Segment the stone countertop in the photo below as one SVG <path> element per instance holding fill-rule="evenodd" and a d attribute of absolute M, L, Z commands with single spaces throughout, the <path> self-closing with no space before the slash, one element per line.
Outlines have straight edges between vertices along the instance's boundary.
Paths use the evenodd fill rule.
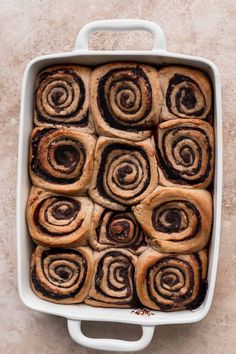
<path fill-rule="evenodd" d="M 0 145 L 0 178 L 1 182 L 0 233 L 1 248 L 0 259 L 1 279 L 0 296 L 1 332 L 0 352 L 5 354 L 64 353 L 96 353 L 74 343 L 69 336 L 65 320 L 33 311 L 25 307 L 20 301 L 17 291 L 15 208 L 16 186 L 17 148 L 21 82 L 24 68 L 30 59 L 43 54 L 68 51 L 73 48 L 77 33 L 84 24 L 98 19 L 119 18 L 140 18 L 154 21 L 160 24 L 166 34 L 167 48 L 171 51 L 206 57 L 215 62 L 220 71 L 222 81 L 223 93 L 224 181 L 222 230 L 222 238 L 217 281 L 213 304 L 210 312 L 204 320 L 195 324 L 156 327 L 156 333 L 152 342 L 144 353 L 172 354 L 176 353 L 209 354 L 234 354 L 236 349 L 236 275 L 235 271 L 236 263 L 236 144 L 236 90 L 235 49 L 232 45 L 236 43 L 236 2 L 232 0 L 225 1 L 215 0 L 167 0 L 134 0 L 104 1 L 96 0 L 86 1 L 78 0 L 64 2 L 51 0 L 33 1 L 10 0 L 1 2 L 0 23 L 0 36 L 1 40 L 0 63 L 1 68 L 0 85 L 0 130 L 1 134 Z M 150 35 L 144 34 L 112 34 L 92 36 L 92 46 L 97 49 L 149 49 L 151 45 Z M 135 339 L 140 335 L 140 329 L 133 326 L 113 325 L 85 323 L 84 328 L 88 335 L 113 337 L 114 333 L 122 338 Z"/>

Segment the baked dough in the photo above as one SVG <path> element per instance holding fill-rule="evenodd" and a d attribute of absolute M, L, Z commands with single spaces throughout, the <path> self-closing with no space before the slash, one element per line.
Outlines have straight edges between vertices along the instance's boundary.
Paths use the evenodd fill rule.
<path fill-rule="evenodd" d="M 138 141 L 144 140 L 151 136 L 151 128 L 158 123 L 163 100 L 159 82 L 158 71 L 153 67 L 138 63 L 128 63 L 116 62 L 97 67 L 92 73 L 91 78 L 90 92 L 91 102 L 91 111 L 97 133 L 103 135 L 110 137 L 115 137 Z"/>
<path fill-rule="evenodd" d="M 178 186 L 186 188 L 207 188 L 212 181 L 214 172 L 214 132 L 212 126 L 207 122 L 197 119 L 177 119 L 161 123 L 157 128 L 155 133 L 160 180 L 160 184 L 164 186 Z"/>
<path fill-rule="evenodd" d="M 30 235 L 35 243 L 51 247 L 74 247 L 83 245 L 87 243 L 87 237 L 89 233 L 92 215 L 94 206 L 90 198 L 86 197 L 75 197 L 56 194 L 33 186 L 28 199 L 27 208 L 27 221 Z"/>
<path fill-rule="evenodd" d="M 151 246 L 155 248 L 160 252 L 172 252 L 181 254 L 186 253 L 193 253 L 207 246 L 211 234 L 212 218 L 212 201 L 211 194 L 205 190 L 194 190 L 172 187 L 162 187 L 160 186 L 139 204 L 132 209 L 138 221 L 147 235 L 149 236 Z"/>
<path fill-rule="evenodd" d="M 132 142 L 121 139 L 99 137 L 96 145 L 94 171 L 91 183 L 89 189 L 89 193 L 92 199 L 97 203 L 113 210 L 125 210 L 128 206 L 135 205 L 156 188 L 158 181 L 158 175 L 155 149 L 150 139 L 140 142 Z"/>
<path fill-rule="evenodd" d="M 164 98 L 161 114 L 161 121 L 164 121 L 178 118 L 191 119 L 207 119 L 212 107 L 212 91 L 209 77 L 202 71 L 197 69 L 181 66 L 168 66 L 160 69 L 159 73 L 161 88 Z"/>
<path fill-rule="evenodd" d="M 94 126 L 89 111 L 89 88 L 90 76 L 92 69 L 87 67 L 74 65 L 59 65 L 49 67 L 41 71 L 37 77 L 35 85 L 34 119 L 35 126 L 52 127 L 58 127 L 71 128 L 86 133 L 94 133 Z"/>
<path fill-rule="evenodd" d="M 29 165 L 30 175 L 33 185 L 45 189 L 58 193 L 76 195 L 85 193 L 87 189 L 92 176 L 93 171 L 94 149 L 95 151 L 96 138 L 92 135 L 64 129 L 48 128 L 36 128 L 32 131 L 29 158 Z"/>
<path fill-rule="evenodd" d="M 122 248 L 127 249 L 138 256 L 141 253 L 147 248 L 147 244 L 145 235 L 131 210 L 123 211 L 113 211 L 109 209 L 104 208 L 96 203 L 93 213 L 89 238 L 89 242 L 91 246 L 95 250 L 100 251 L 105 250 L 111 248 Z"/>
<path fill-rule="evenodd" d="M 138 296 L 142 304 L 147 307 L 155 310 L 164 311 L 174 311 L 188 309 L 194 309 L 200 306 L 204 299 L 207 288 L 207 281 L 206 283 L 208 260 L 206 249 L 199 251 L 198 253 L 186 255 L 176 254 L 168 254 L 160 253 L 150 248 L 141 255 L 138 259 L 136 269 L 136 285 Z"/>
<path fill-rule="evenodd" d="M 126 308 L 134 306 L 136 301 L 136 296 L 134 280 L 137 257 L 127 250 L 121 249 L 114 249 L 110 249 L 102 252 L 94 252 L 94 273 L 91 286 L 88 297 L 85 299 L 85 303 L 89 305 L 101 307 L 113 307 Z"/>
<path fill-rule="evenodd" d="M 36 293 L 36 295 L 45 300 L 56 303 L 67 304 L 78 303 L 83 302 L 89 291 L 93 270 L 93 255 L 91 249 L 88 247 L 82 247 L 73 249 L 53 248 L 52 249 L 41 246 L 37 246 L 31 258 L 31 273 L 30 282 L 32 290 Z"/>

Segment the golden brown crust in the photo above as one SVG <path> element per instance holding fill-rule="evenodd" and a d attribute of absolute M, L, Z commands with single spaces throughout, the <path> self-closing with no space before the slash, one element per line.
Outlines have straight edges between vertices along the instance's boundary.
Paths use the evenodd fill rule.
<path fill-rule="evenodd" d="M 77 195 L 86 192 L 93 172 L 93 163 L 96 138 L 92 135 L 64 129 L 48 128 L 36 128 L 32 131 L 29 158 L 29 165 L 30 175 L 33 185 L 45 189 L 58 193 Z"/>
<path fill-rule="evenodd" d="M 125 210 L 128 206 L 136 204 L 151 192 L 158 185 L 158 177 L 155 150 L 150 139 L 140 142 L 132 142 L 121 139 L 99 137 L 96 145 L 94 171 L 89 189 L 89 193 L 92 199 L 97 203 L 113 210 Z"/>
<path fill-rule="evenodd" d="M 196 118 L 199 119 L 206 119 L 212 107 L 212 92 L 210 80 L 204 72 L 200 70 L 182 66 L 169 66 L 162 68 L 159 72 L 160 82 L 164 100 L 160 117 L 162 122 L 177 118 L 192 119 Z"/>
<path fill-rule="evenodd" d="M 130 252 L 124 249 L 114 249 L 112 248 L 108 250 L 100 252 L 94 252 L 94 273 L 88 297 L 85 299 L 85 303 L 89 305 L 103 307 L 111 307 L 128 308 L 133 306 L 136 300 L 136 296 L 134 280 L 134 275 L 137 258 Z"/>
<path fill-rule="evenodd" d="M 164 186 L 178 186 L 186 188 L 207 188 L 212 181 L 214 170 L 214 131 L 210 124 L 204 121 L 196 119 L 178 119 L 160 123 L 155 132 L 156 140 L 157 154 L 160 180 L 160 184 Z"/>
<path fill-rule="evenodd" d="M 131 210 L 125 211 L 113 211 L 109 209 L 104 208 L 96 203 L 93 213 L 89 238 L 90 245 L 94 250 L 101 251 L 111 248 L 124 248 L 137 255 L 143 252 L 147 247 L 146 238 L 140 226 Z"/>
<path fill-rule="evenodd" d="M 76 65 L 55 65 L 47 68 L 41 71 L 36 79 L 35 88 L 34 122 L 36 126 L 49 127 L 58 127 L 71 128 L 86 133 L 94 133 L 94 127 L 89 112 L 89 85 L 91 70 L 90 68 Z"/>
<path fill-rule="evenodd" d="M 158 73 L 155 68 L 147 65 L 135 63 L 116 62 L 104 65 L 97 68 L 92 72 L 90 89 L 91 103 L 91 111 L 94 121 L 97 133 L 103 135 L 110 137 L 115 137 L 139 141 L 146 139 L 151 136 L 151 128 L 158 123 L 163 99 L 160 87 Z"/>
<path fill-rule="evenodd" d="M 36 295 L 45 300 L 56 303 L 69 304 L 83 302 L 89 291 L 93 270 L 93 255 L 91 249 L 88 247 L 81 247 L 74 249 L 70 249 L 54 248 L 52 249 L 41 246 L 37 246 L 31 258 L 31 273 L 30 282 L 32 290 L 36 293 Z"/>
<path fill-rule="evenodd" d="M 139 204 L 132 208 L 135 215 L 138 221 L 150 239 L 150 244 L 160 252 L 172 252 L 182 254 L 195 252 L 207 246 L 210 237 L 212 222 L 212 198 L 210 193 L 205 190 L 194 190 L 172 187 L 163 187 L 159 186 L 144 200 Z"/>
<path fill-rule="evenodd" d="M 87 243 L 87 237 L 89 233 L 91 220 L 94 206 L 92 201 L 87 197 L 69 197 L 49 192 L 33 186 L 28 199 L 27 208 L 27 221 L 30 235 L 35 243 L 50 247 L 74 247 L 83 245 Z"/>
<path fill-rule="evenodd" d="M 198 253 L 188 255 L 162 254 L 150 248 L 138 258 L 136 270 L 136 287 L 139 298 L 143 305 L 155 310 L 166 311 L 174 311 L 186 309 L 194 309 L 200 306 L 205 296 L 206 291 L 207 255 L 206 249 L 202 250 Z"/>

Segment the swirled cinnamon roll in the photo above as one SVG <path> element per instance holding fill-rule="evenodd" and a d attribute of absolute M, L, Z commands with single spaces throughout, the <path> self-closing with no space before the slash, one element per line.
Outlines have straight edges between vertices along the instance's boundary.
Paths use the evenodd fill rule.
<path fill-rule="evenodd" d="M 88 305 L 104 307 L 113 307 L 126 308 L 134 306 L 137 300 L 136 296 L 134 280 L 135 267 L 137 259 L 132 253 L 124 249 L 111 249 L 101 252 L 94 252 L 94 273 L 90 290 L 88 296 L 85 301 Z"/>
<path fill-rule="evenodd" d="M 89 238 L 89 242 L 92 248 L 98 251 L 105 250 L 109 248 L 122 248 L 127 249 L 133 253 L 137 255 L 143 252 L 147 247 L 146 238 L 141 228 L 134 215 L 131 210 L 125 211 L 113 211 L 109 209 L 106 209 L 96 203 L 93 213 L 90 234 Z"/>
<path fill-rule="evenodd" d="M 93 202 L 87 197 L 76 197 L 60 195 L 46 191 L 36 187 L 32 187 L 28 200 L 27 209 L 27 219 L 29 231 L 30 234 L 35 243 L 51 247 L 73 247 L 86 244 L 88 235 L 90 230 L 90 226 L 93 210 Z"/>
<path fill-rule="evenodd" d="M 92 72 L 90 89 L 91 103 L 91 112 L 98 134 L 110 137 L 116 137 L 139 141 L 143 140 L 151 136 L 151 128 L 158 123 L 163 100 L 160 88 L 158 73 L 156 69 L 148 65 L 133 63 L 110 63 L 97 68 Z"/>
<path fill-rule="evenodd" d="M 205 190 L 199 190 L 168 187 L 160 187 L 160 186 L 139 204 L 132 209 L 138 221 L 149 237 L 151 245 L 160 252 L 188 253 L 192 253 L 206 247 L 210 237 L 212 221 L 212 201 L 211 194 Z"/>
<path fill-rule="evenodd" d="M 38 126 L 65 127 L 69 127 L 74 129 L 78 129 L 82 132 L 86 132 L 90 133 L 94 132 L 94 127 L 89 115 L 89 84 L 91 69 L 87 67 L 72 65 L 58 65 L 56 66 L 49 67 L 40 72 L 36 80 L 35 87 L 34 123 Z"/>
<path fill-rule="evenodd" d="M 194 254 L 186 255 L 166 254 L 160 253 L 150 248 L 141 255 L 138 259 L 136 270 L 136 287 L 139 298 L 143 305 L 155 310 L 166 311 L 174 311 L 186 309 L 194 309 L 200 306 L 205 297 L 207 286 L 207 281 L 206 283 L 208 258 L 206 249 Z"/>
<path fill-rule="evenodd" d="M 34 185 L 54 192 L 66 194 L 74 194 L 83 193 L 87 190 L 93 171 L 93 162 L 96 139 L 91 135 L 70 130 L 51 128 L 35 128 L 32 133 L 31 137 L 30 156 L 30 161 L 29 163 L 31 180 Z"/>
<path fill-rule="evenodd" d="M 179 118 L 204 119 L 208 118 L 208 116 L 212 107 L 212 93 L 210 81 L 208 77 L 203 71 L 191 68 L 179 66 L 169 66 L 162 68 L 159 72 L 160 82 L 164 98 L 164 102 L 161 113 L 161 120 L 164 121 Z"/>
<path fill-rule="evenodd" d="M 214 166 L 214 131 L 210 124 L 204 121 L 196 119 L 187 120 L 183 119 L 177 119 L 167 122 L 161 123 L 156 130 L 156 141 L 158 162 L 160 178 L 160 184 L 166 186 L 179 186 L 189 188 L 207 188 L 212 181 Z"/>
<path fill-rule="evenodd" d="M 88 247 L 83 247 L 72 249 L 52 248 L 52 249 L 41 246 L 37 246 L 31 258 L 31 274 L 30 281 L 32 290 L 41 298 L 50 302 L 68 304 L 83 302 L 88 293 L 90 287 L 93 270 L 93 258 L 91 249 Z"/>
<path fill-rule="evenodd" d="M 125 210 L 127 206 L 135 205 L 151 192 L 157 186 L 158 182 L 157 163 L 156 161 L 155 150 L 150 139 L 140 142 L 131 142 L 121 139 L 99 137 L 97 142 L 95 154 L 96 159 L 95 161 L 93 177 L 89 189 L 89 193 L 92 199 L 97 203 L 113 210 Z"/>

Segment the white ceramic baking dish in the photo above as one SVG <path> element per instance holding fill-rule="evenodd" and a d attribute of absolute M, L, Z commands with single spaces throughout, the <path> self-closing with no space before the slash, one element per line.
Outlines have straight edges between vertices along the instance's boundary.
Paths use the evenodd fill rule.
<path fill-rule="evenodd" d="M 107 350 L 134 351 L 143 349 L 151 342 L 154 332 L 155 326 L 167 324 L 179 324 L 196 322 L 204 318 L 210 309 L 214 291 L 217 269 L 220 235 L 222 186 L 222 123 L 221 100 L 221 90 L 219 74 L 216 65 L 204 58 L 173 53 L 166 51 L 164 34 L 160 27 L 152 22 L 141 20 L 107 20 L 90 23 L 81 29 L 77 38 L 74 51 L 66 53 L 41 56 L 31 61 L 27 66 L 24 73 L 22 89 L 19 140 L 18 163 L 17 198 L 17 240 L 18 262 L 18 284 L 20 297 L 24 304 L 30 308 L 45 313 L 61 316 L 67 319 L 70 336 L 78 343 L 91 348 Z M 215 166 L 214 189 L 214 221 L 209 256 L 208 282 L 209 286 L 205 300 L 197 310 L 191 311 L 190 310 L 168 313 L 151 311 L 156 315 L 148 316 L 141 316 L 133 313 L 131 309 L 107 309 L 90 307 L 84 304 L 74 305 L 68 305 L 54 304 L 40 299 L 32 292 L 29 282 L 30 258 L 33 249 L 33 245 L 29 236 L 25 219 L 25 208 L 30 186 L 28 171 L 29 136 L 33 126 L 33 101 L 34 83 L 36 76 L 41 69 L 50 65 L 71 63 L 94 66 L 113 61 L 134 61 L 157 65 L 176 64 L 182 64 L 198 68 L 206 72 L 211 79 L 214 93 L 214 120 L 216 157 Z M 90 33 L 98 31 L 132 31 L 134 30 L 146 30 L 152 33 L 154 41 L 153 49 L 149 51 L 93 51 L 88 49 L 88 44 Z M 127 341 L 114 339 L 90 338 L 84 335 L 81 329 L 81 320 L 117 322 L 141 325 L 143 330 L 141 338 L 136 341 Z"/>

